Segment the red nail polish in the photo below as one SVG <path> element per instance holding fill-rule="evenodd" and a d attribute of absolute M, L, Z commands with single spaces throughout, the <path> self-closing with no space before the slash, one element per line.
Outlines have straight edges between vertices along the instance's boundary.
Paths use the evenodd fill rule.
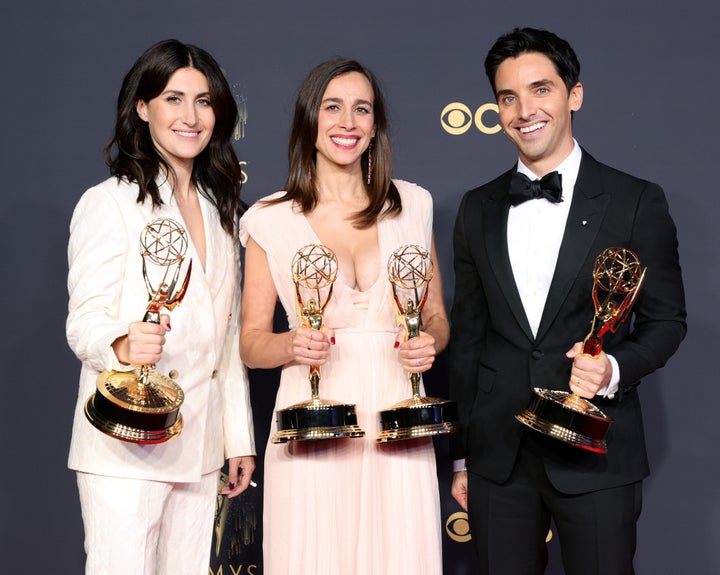
<path fill-rule="evenodd" d="M 394 346 L 394 348 L 398 348 L 400 344 L 398 341 L 395 341 Z"/>
<path fill-rule="evenodd" d="M 228 486 L 232 491 L 235 487 L 235 483 L 233 482 L 229 482 L 228 485 Z"/>
<path fill-rule="evenodd" d="M 330 338 L 330 343 L 333 345 L 335 345 L 336 341 L 335 343 L 335 338 L 334 336 Z"/>

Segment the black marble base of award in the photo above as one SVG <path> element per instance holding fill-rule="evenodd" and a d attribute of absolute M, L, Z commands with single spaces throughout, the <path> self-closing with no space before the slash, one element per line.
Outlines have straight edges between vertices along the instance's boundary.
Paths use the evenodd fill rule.
<path fill-rule="evenodd" d="M 585 450 L 603 454 L 607 453 L 607 445 L 605 439 L 608 428 L 613 420 L 588 401 L 568 392 L 535 388 L 533 396 L 527 409 L 516 415 L 517 419 L 529 427 L 544 434 Z"/>
<path fill-rule="evenodd" d="M 277 432 L 272 439 L 272 443 L 284 443 L 290 441 L 301 441 L 337 438 L 353 438 L 362 437 L 366 434 L 357 424 L 357 418 L 354 405 L 339 403 L 323 399 L 315 398 L 277 411 L 276 415 Z"/>
<path fill-rule="evenodd" d="M 436 398 L 422 397 L 413 397 L 379 413 L 381 430 L 376 440 L 378 444 L 394 441 L 453 433 L 459 430 L 457 425 L 458 415 L 457 404 L 453 401 Z"/>

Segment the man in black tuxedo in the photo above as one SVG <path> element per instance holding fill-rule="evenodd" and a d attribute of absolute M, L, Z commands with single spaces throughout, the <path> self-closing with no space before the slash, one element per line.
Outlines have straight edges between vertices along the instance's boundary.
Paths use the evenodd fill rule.
<path fill-rule="evenodd" d="M 675 228 L 661 187 L 603 165 L 578 145 L 572 135 L 572 116 L 582 105 L 583 93 L 577 57 L 568 43 L 548 31 L 524 28 L 499 37 L 485 60 L 486 71 L 497 99 L 501 126 L 520 154 L 517 166 L 490 182 L 465 194 L 459 209 L 454 234 L 455 289 L 450 345 L 451 395 L 459 404 L 464 431 L 451 438 L 451 451 L 457 460 L 452 489 L 453 496 L 468 512 L 472 536 L 480 561 L 480 574 L 517 575 L 542 574 L 548 561 L 545 539 L 552 517 L 557 527 L 566 575 L 620 575 L 633 573 L 637 521 L 641 507 L 641 482 L 649 473 L 637 387 L 642 378 L 667 363 L 686 333 L 684 297 Z M 623 247 L 635 251 L 647 273 L 630 318 L 603 339 L 603 351 L 597 356 L 583 355 L 581 346 L 595 312 L 591 299 L 595 258 L 607 247 Z M 590 452 L 530 429 L 514 417 L 528 407 L 534 388 L 568 390 L 591 401 L 613 420 L 606 435 L 608 454 Z"/>

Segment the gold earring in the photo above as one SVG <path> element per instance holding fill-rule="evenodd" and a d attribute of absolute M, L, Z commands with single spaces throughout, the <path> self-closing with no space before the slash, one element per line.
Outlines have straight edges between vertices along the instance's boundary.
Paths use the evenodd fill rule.
<path fill-rule="evenodd" d="M 370 185 L 372 180 L 372 169 L 373 165 L 372 152 L 373 141 L 371 139 L 368 149 L 367 175 L 367 185 Z"/>

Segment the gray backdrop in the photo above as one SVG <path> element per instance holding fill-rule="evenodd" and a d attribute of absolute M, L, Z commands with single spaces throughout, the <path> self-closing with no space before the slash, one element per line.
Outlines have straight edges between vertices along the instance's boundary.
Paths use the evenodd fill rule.
<path fill-rule="evenodd" d="M 275 190 L 285 181 L 287 135 L 296 87 L 312 66 L 335 55 L 355 57 L 377 72 L 390 104 L 396 175 L 428 187 L 435 199 L 436 234 L 448 305 L 452 294 L 451 226 L 461 194 L 508 168 L 515 159 L 512 146 L 499 134 L 482 133 L 470 116 L 493 99 L 482 70 L 484 54 L 497 36 L 520 24 L 552 29 L 571 42 L 580 56 L 586 103 L 575 119 L 575 136 L 597 159 L 664 185 L 678 229 L 688 299 L 689 335 L 667 368 L 647 379 L 641 387 L 653 473 L 646 483 L 644 508 L 639 526 L 638 573 L 720 573 L 720 496 L 718 486 L 715 355 L 718 345 L 718 202 L 708 173 L 717 171 L 718 136 L 717 9 L 711 0 L 582 3 L 560 0 L 545 4 L 521 0 L 503 5 L 469 1 L 387 0 L 382 2 L 256 1 L 27 0 L 3 6 L 0 51 L 5 66 L 1 92 L 3 134 L 0 228 L 3 261 L 0 432 L 3 470 L 0 474 L 0 571 L 13 574 L 81 573 L 84 559 L 82 528 L 74 476 L 65 466 L 80 364 L 65 343 L 67 227 L 73 206 L 83 191 L 108 175 L 100 153 L 112 130 L 115 102 L 121 79 L 136 57 L 152 43 L 171 36 L 206 48 L 220 61 L 239 100 L 247 102 L 247 125 L 236 147 L 248 177 L 244 192 L 248 203 Z M 444 535 L 446 574 L 472 573 L 471 545 L 454 540 L 464 527 L 451 516 L 460 509 L 450 499 L 446 440 L 437 439 L 444 517 L 452 523 Z M 237 534 L 215 559 L 214 572 L 261 573 L 259 522 L 251 533 Z M 260 450 L 267 436 L 276 373 L 252 373 L 252 389 Z M 259 515 L 260 489 L 239 503 L 228 531 L 248 530 Z M 444 393 L 443 361 L 426 381 L 434 393 Z M 470 117 L 460 111 L 440 116 L 450 103 L 466 105 Z M 549 573 L 561 574 L 554 542 Z M 496 124 L 492 110 L 481 117 L 487 126 Z"/>

